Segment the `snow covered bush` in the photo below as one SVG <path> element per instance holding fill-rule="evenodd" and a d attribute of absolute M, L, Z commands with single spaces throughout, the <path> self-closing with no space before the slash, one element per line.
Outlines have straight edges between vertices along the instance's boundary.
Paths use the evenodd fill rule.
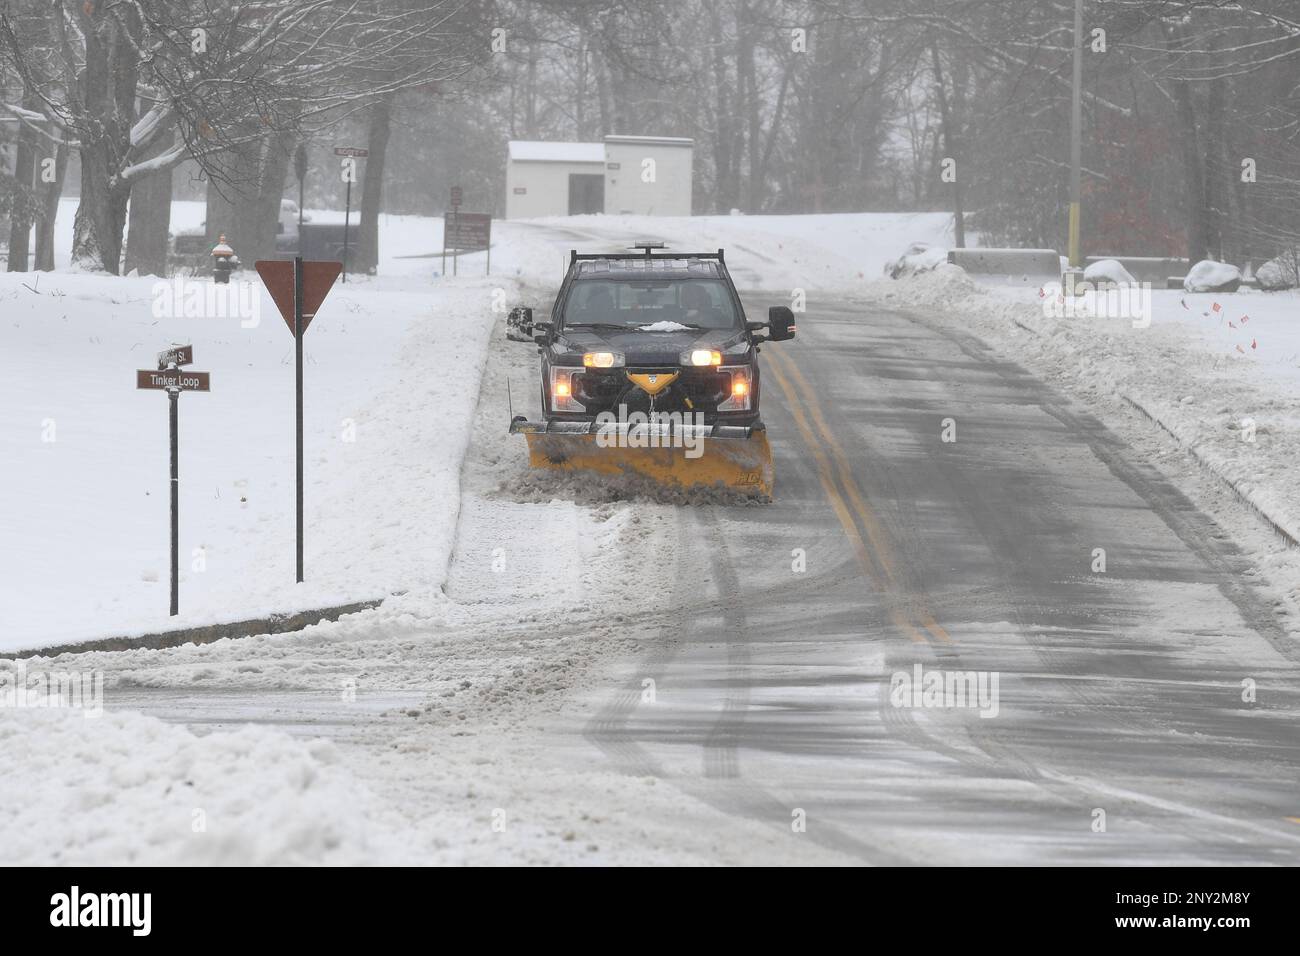
<path fill-rule="evenodd" d="M 886 263 L 885 270 L 889 277 L 895 279 L 931 271 L 947 261 L 948 249 L 917 241 L 910 244 L 900 258 Z"/>

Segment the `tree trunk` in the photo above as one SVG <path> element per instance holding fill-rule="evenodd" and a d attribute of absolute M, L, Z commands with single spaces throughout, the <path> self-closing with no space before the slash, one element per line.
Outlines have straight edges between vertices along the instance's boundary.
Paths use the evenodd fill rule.
<path fill-rule="evenodd" d="M 129 273 L 134 270 L 141 275 L 165 276 L 167 272 L 167 240 L 170 223 L 172 192 L 172 168 L 139 177 L 133 184 L 130 203 L 125 271 Z M 172 146 L 174 133 L 160 134 L 149 153 L 149 157 L 155 156 Z"/>
<path fill-rule="evenodd" d="M 80 102 L 89 120 L 81 134 L 81 199 L 74 222 L 73 263 L 84 267 L 105 269 L 112 274 L 120 273 L 122 240 L 131 185 L 120 178 L 121 167 L 130 150 L 130 135 L 137 83 L 138 40 L 141 24 L 128 7 L 121 17 L 106 17 L 88 3 L 79 24 L 85 38 L 85 60 L 79 83 Z"/>
<path fill-rule="evenodd" d="M 259 138 L 246 141 L 228 151 L 226 172 L 227 182 L 222 183 L 215 200 L 213 196 L 214 188 L 209 186 L 209 204 L 217 207 L 214 211 L 221 227 L 214 231 L 210 221 L 207 231 L 209 240 L 214 242 L 224 234 L 238 257 L 245 262 L 253 262 L 259 255 L 263 153 L 265 149 L 264 139 Z M 256 128 L 248 121 L 237 125 L 235 135 L 241 139 L 255 134 Z"/>
<path fill-rule="evenodd" d="M 282 200 L 296 138 L 290 131 L 280 131 L 267 141 L 260 171 L 255 228 L 252 251 L 258 259 L 274 255 L 280 222 Z"/>
<path fill-rule="evenodd" d="M 1180 80 L 1173 83 L 1185 180 L 1184 186 L 1187 221 L 1187 255 L 1193 265 L 1207 258 L 1210 244 L 1209 227 L 1209 216 L 1205 201 L 1205 174 L 1199 140 L 1191 82 Z"/>
<path fill-rule="evenodd" d="M 25 124 L 20 126 L 15 156 L 15 181 L 18 188 L 11 214 L 8 263 L 8 272 L 29 271 L 30 235 L 34 217 L 35 197 L 32 189 L 35 164 L 36 142 L 37 133 Z M 23 97 L 23 108 L 35 110 L 40 102 L 29 93 Z"/>
<path fill-rule="evenodd" d="M 375 102 L 370 113 L 368 148 L 363 184 L 357 252 L 355 270 L 373 275 L 377 269 L 378 257 L 378 220 L 382 203 L 382 190 L 387 148 L 390 136 L 391 118 L 395 94 L 389 93 Z"/>
<path fill-rule="evenodd" d="M 709 12 L 715 105 L 713 150 L 714 154 L 715 184 L 714 193 L 717 213 L 725 213 L 739 204 L 739 187 L 735 168 L 738 163 L 735 157 L 733 147 L 734 117 L 728 95 L 727 59 L 720 16 L 716 4 L 709 4 Z"/>
<path fill-rule="evenodd" d="M 1209 254 L 1220 261 L 1224 261 L 1224 224 L 1226 220 L 1227 191 L 1224 179 L 1225 173 L 1222 161 L 1222 149 L 1225 137 L 1226 79 L 1214 78 L 1208 82 L 1208 90 L 1206 116 L 1206 131 L 1202 164 L 1204 172 L 1204 196 L 1207 245 Z"/>
<path fill-rule="evenodd" d="M 747 194 L 747 208 L 750 213 L 759 213 L 763 200 L 763 185 L 760 166 L 761 132 L 760 112 L 762 104 L 757 85 L 755 61 L 755 41 L 750 22 L 750 12 L 746 4 L 742 3 L 737 9 L 737 76 L 739 91 L 739 104 L 746 119 L 747 163 L 748 171 Z"/>
<path fill-rule="evenodd" d="M 600 127 L 599 134 L 601 138 L 612 133 L 612 102 L 610 88 L 611 83 L 608 66 L 602 54 L 597 50 L 594 66 L 596 78 L 597 96 L 600 120 Z"/>
<path fill-rule="evenodd" d="M 1174 79 L 1171 83 L 1171 90 L 1175 103 L 1179 142 L 1184 172 L 1184 191 L 1187 220 L 1187 255 L 1192 265 L 1207 258 L 1210 244 L 1209 229 L 1209 215 L 1206 205 L 1205 171 L 1197 124 L 1193 85 L 1187 79 Z M 1186 48 L 1189 42 L 1187 37 L 1178 33 L 1176 26 L 1168 23 L 1165 27 L 1166 46 L 1174 53 Z"/>
<path fill-rule="evenodd" d="M 54 167 L 54 179 L 46 184 L 42 199 L 42 214 L 36 226 L 35 257 L 35 269 L 42 271 L 51 271 L 55 270 L 54 247 L 54 234 L 60 200 L 65 179 L 69 148 L 61 142 L 53 149 Z"/>
<path fill-rule="evenodd" d="M 538 135 L 537 126 L 537 77 L 539 56 L 535 42 L 530 41 L 527 64 L 527 71 L 525 109 L 525 124 L 526 134 L 529 139 L 536 139 Z"/>
<path fill-rule="evenodd" d="M 74 220 L 73 263 L 84 268 L 102 269 L 114 275 L 120 274 L 123 232 L 130 191 L 129 185 L 109 185 L 112 163 L 103 147 L 83 146 L 81 152 L 82 168 L 80 201 Z"/>

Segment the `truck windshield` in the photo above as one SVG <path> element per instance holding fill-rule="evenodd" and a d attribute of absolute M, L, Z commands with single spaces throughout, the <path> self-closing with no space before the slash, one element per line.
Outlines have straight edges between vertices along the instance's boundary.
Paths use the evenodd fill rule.
<path fill-rule="evenodd" d="M 576 282 L 565 304 L 563 322 L 566 329 L 587 326 L 621 327 L 632 329 L 659 326 L 654 330 L 671 331 L 677 327 L 719 330 L 740 328 L 741 322 L 726 283 L 719 279 L 666 278 L 622 280 L 593 279 Z"/>

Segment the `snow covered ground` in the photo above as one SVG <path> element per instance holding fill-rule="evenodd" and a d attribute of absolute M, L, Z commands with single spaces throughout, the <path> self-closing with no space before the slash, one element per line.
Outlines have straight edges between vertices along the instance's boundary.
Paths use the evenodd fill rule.
<path fill-rule="evenodd" d="M 495 223 L 491 276 L 483 276 L 485 253 L 462 256 L 456 279 L 439 277 L 441 220 L 427 216 L 382 216 L 380 274 L 337 285 L 307 337 L 307 584 L 292 584 L 292 340 L 266 295 L 259 292 L 261 322 L 249 329 L 238 319 L 154 318 L 155 279 L 66 274 L 1 276 L 0 398 L 6 410 L 0 448 L 9 464 L 2 531 L 22 547 L 8 551 L 3 572 L 14 598 L 0 606 L 0 648 L 32 647 L 379 598 L 397 591 L 439 594 L 456 521 L 458 473 L 491 325 L 504 307 L 526 301 L 541 307 L 565 267 L 569 249 L 623 248 L 633 236 L 664 239 L 671 248 L 724 248 L 739 285 L 806 297 L 806 322 L 816 322 L 818 302 L 846 297 L 912 305 L 971 328 L 1073 395 L 1117 399 L 1152 416 L 1293 538 L 1300 537 L 1300 495 L 1290 473 L 1299 449 L 1296 390 L 1300 369 L 1300 297 L 1293 293 L 1190 294 L 1160 290 L 1152 292 L 1150 328 L 1119 319 L 1047 316 L 1052 291 L 975 283 L 952 271 L 893 282 L 880 274 L 912 242 L 946 245 L 951 219 L 941 213 L 801 216 L 577 217 Z M 162 395 L 133 389 L 133 369 L 150 366 L 154 352 L 178 340 L 195 344 L 196 367 L 213 372 L 213 392 L 181 397 L 182 616 L 167 618 L 166 402 Z M 172 229 L 198 226 L 204 217 L 201 202 L 176 202 Z M 67 200 L 58 223 L 58 255 L 66 261 L 76 200 Z M 337 211 L 308 210 L 319 221 L 342 218 Z M 520 398 L 533 394 L 527 380 L 514 383 Z M 245 271 L 250 297 L 259 284 Z"/>
<path fill-rule="evenodd" d="M 306 584 L 294 585 L 294 384 L 292 335 L 260 286 L 247 290 L 262 303 L 256 327 L 239 318 L 154 317 L 152 278 L 8 274 L 0 278 L 0 401 L 4 409 L 0 456 L 6 463 L 5 504 L 0 514 L 6 600 L 0 603 L 0 649 L 40 646 L 100 636 L 123 635 L 382 597 L 394 589 L 440 586 L 454 529 L 459 470 L 500 280 L 465 279 L 452 288 L 382 289 L 376 283 L 336 285 L 305 338 Z M 168 409 L 164 393 L 135 389 L 135 370 L 155 366 L 155 352 L 177 342 L 193 344 L 196 368 L 212 373 L 212 391 L 180 396 L 181 617 L 168 619 Z"/>
<path fill-rule="evenodd" d="M 1171 476 L 1243 544 L 1294 611 L 1298 553 L 1233 501 L 1243 494 L 1281 528 L 1300 533 L 1300 490 L 1291 476 L 1300 448 L 1300 326 L 1297 295 L 1153 293 L 1153 322 L 1047 317 L 1038 290 L 985 287 L 950 269 L 893 283 L 879 275 L 912 241 L 949 242 L 943 215 L 665 218 L 587 217 L 495 224 L 491 277 L 482 277 L 485 255 L 463 256 L 457 280 L 438 277 L 441 222 L 425 217 L 383 216 L 380 275 L 335 287 L 307 337 L 307 585 L 293 585 L 292 339 L 265 296 L 256 328 L 232 319 L 154 319 L 152 279 L 59 274 L 0 276 L 0 459 L 5 462 L 0 650 L 166 628 L 166 399 L 134 389 L 133 374 L 172 341 L 193 342 L 197 368 L 213 372 L 212 393 L 181 396 L 183 625 L 390 596 L 380 608 L 292 633 L 177 648 L 36 658 L 29 667 L 104 675 L 106 714 L 7 709 L 0 717 L 0 746 L 14 768 L 0 784 L 0 816 L 15 839 L 10 861 L 183 863 L 542 862 L 729 862 L 763 850 L 764 859 L 801 862 L 800 852 L 753 823 L 702 807 L 678 791 L 597 767 L 574 768 L 539 749 L 528 729 L 648 638 L 631 608 L 664 586 L 636 555 L 679 547 L 677 509 L 661 505 L 577 500 L 562 487 L 529 485 L 522 440 L 504 435 L 506 380 L 519 410 L 533 414 L 532 349 L 503 339 L 500 307 L 545 304 L 571 249 L 618 248 L 634 235 L 665 239 L 674 247 L 724 248 L 740 285 L 807 295 L 810 324 L 822 296 L 887 304 L 975 333 L 1091 409 Z M 250 699 L 280 726 L 241 727 Z M 202 220 L 201 204 L 180 204 L 173 225 Z M 682 828 L 687 806 L 708 827 Z M 206 570 L 192 570 L 193 548 L 203 548 Z M 1255 441 L 1240 437 L 1249 417 Z"/>

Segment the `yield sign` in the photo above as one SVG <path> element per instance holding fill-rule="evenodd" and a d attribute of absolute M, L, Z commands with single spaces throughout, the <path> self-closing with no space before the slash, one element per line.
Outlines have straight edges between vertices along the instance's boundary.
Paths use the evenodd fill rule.
<path fill-rule="evenodd" d="M 274 302 L 284 318 L 292 335 L 294 331 L 294 260 L 257 260 L 255 266 Z M 303 313 L 302 330 L 305 332 L 328 292 L 341 272 L 342 264 L 336 261 L 307 261 L 302 261 Z"/>

